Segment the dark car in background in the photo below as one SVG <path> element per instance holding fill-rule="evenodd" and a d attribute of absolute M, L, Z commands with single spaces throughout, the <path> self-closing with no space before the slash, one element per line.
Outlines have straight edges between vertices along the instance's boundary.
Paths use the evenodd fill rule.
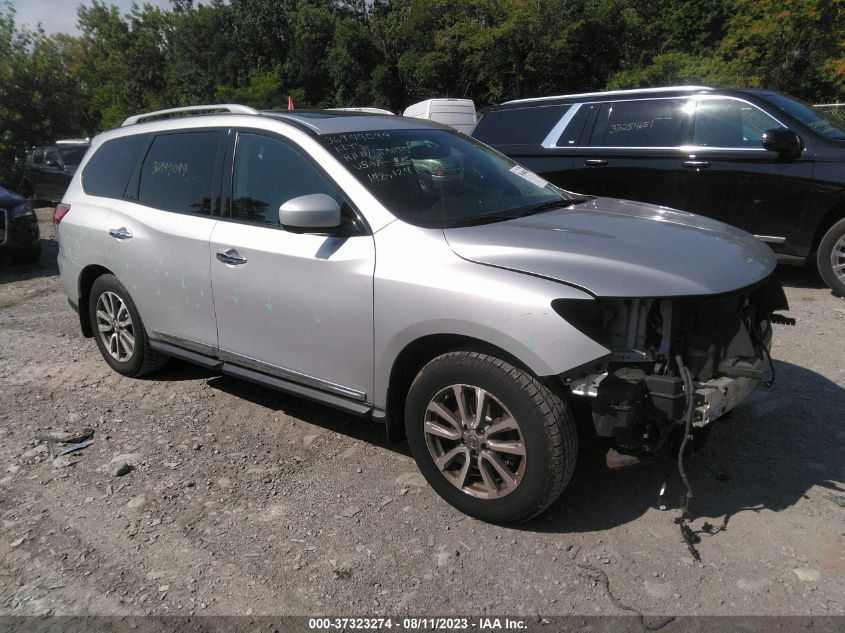
<path fill-rule="evenodd" d="M 54 145 L 48 146 L 33 147 L 27 154 L 23 165 L 23 174 L 21 182 L 18 188 L 21 194 L 33 200 L 46 201 L 54 204 L 59 202 L 64 194 L 75 172 L 90 144 L 88 139 L 58 140 Z"/>
<path fill-rule="evenodd" d="M 36 216 L 29 202 L 21 196 L 0 187 L 0 254 L 6 254 L 12 262 L 17 264 L 30 263 L 37 261 L 40 257 L 41 252 L 40 235 Z"/>
<path fill-rule="evenodd" d="M 794 98 L 769 90 L 725 90 L 697 86 L 615 91 L 515 100 L 490 108 L 472 134 L 557 185 L 570 191 L 641 201 L 705 215 L 744 229 L 765 242 L 782 258 L 816 261 L 824 281 L 838 294 L 845 296 L 845 124 Z"/>

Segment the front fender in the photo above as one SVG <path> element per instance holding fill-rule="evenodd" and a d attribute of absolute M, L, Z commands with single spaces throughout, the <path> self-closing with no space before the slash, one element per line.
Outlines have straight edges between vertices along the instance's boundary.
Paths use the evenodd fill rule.
<path fill-rule="evenodd" d="M 551 302 L 557 298 L 593 300 L 586 292 L 554 281 L 466 261 L 453 253 L 439 230 L 418 228 L 397 221 L 376 234 L 377 263 L 374 286 L 375 363 L 374 370 L 374 405 L 384 407 L 392 367 L 402 350 L 421 338 L 434 335 L 456 335 L 480 341 L 504 350 L 518 359 L 538 376 L 556 375 L 590 362 L 607 354 L 608 350 L 583 334 L 560 317 L 551 307 Z"/>

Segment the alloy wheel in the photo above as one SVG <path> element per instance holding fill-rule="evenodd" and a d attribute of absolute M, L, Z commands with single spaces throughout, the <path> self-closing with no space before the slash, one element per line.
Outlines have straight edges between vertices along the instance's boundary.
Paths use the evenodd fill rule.
<path fill-rule="evenodd" d="M 111 357 L 120 362 L 127 362 L 132 356 L 135 346 L 135 332 L 130 313 L 125 303 L 118 295 L 111 291 L 106 291 L 99 296 L 96 306 L 96 319 L 99 335 Z"/>
<path fill-rule="evenodd" d="M 482 499 L 494 499 L 503 497 L 516 490 L 523 478 L 526 464 L 526 448 L 518 422 L 500 400 L 482 388 L 464 384 L 454 384 L 441 389 L 427 404 L 424 420 L 424 435 L 427 448 L 437 468 L 450 483 L 467 494 Z"/>
<path fill-rule="evenodd" d="M 830 258 L 831 268 L 834 274 L 841 282 L 845 283 L 845 235 L 842 235 L 832 248 Z"/>

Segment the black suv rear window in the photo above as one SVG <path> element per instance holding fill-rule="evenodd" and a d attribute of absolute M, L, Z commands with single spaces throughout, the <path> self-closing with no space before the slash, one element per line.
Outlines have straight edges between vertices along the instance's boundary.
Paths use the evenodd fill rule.
<path fill-rule="evenodd" d="M 519 144 L 540 144 L 565 113 L 571 106 L 567 104 L 546 106 L 496 110 L 492 110 L 483 116 L 473 132 L 473 137 L 492 146 Z"/>
<path fill-rule="evenodd" d="M 127 185 L 147 141 L 147 135 L 134 135 L 107 141 L 100 146 L 88 162 L 83 170 L 82 181 L 84 191 L 90 195 L 114 198 L 122 198 Z"/>
<path fill-rule="evenodd" d="M 210 214 L 213 175 L 221 133 L 217 131 L 203 131 L 201 132 L 175 133 L 156 136 L 145 158 L 141 170 L 138 199 L 141 204 L 163 210 L 184 213 Z"/>

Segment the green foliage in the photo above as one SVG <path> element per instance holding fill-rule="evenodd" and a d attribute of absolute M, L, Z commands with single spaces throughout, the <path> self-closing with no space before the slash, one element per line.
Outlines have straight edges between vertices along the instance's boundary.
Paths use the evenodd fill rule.
<path fill-rule="evenodd" d="M 89 134 L 118 125 L 129 114 L 165 107 L 227 101 L 267 108 L 285 108 L 290 95 L 297 107 L 378 106 L 401 112 L 411 102 L 437 96 L 472 97 L 480 107 L 512 98 L 589 90 L 695 83 L 775 88 L 812 101 L 845 100 L 845 0 L 202 0 L 173 0 L 166 11 L 141 3 L 125 15 L 105 0 L 92 0 L 77 10 L 81 36 L 53 35 L 17 26 L 11 0 L 0 0 L 0 177 L 9 180 L 11 161 L 29 145 L 53 141 L 57 136 Z"/>
<path fill-rule="evenodd" d="M 16 26 L 14 7 L 7 2 L 0 5 L 0 183 L 14 188 L 20 183 L 14 160 L 22 158 L 27 149 L 44 139 L 77 133 L 89 129 L 83 111 L 85 100 L 82 88 L 77 80 L 81 51 L 75 39 L 64 36 L 49 37 L 40 30 L 21 29 Z"/>

